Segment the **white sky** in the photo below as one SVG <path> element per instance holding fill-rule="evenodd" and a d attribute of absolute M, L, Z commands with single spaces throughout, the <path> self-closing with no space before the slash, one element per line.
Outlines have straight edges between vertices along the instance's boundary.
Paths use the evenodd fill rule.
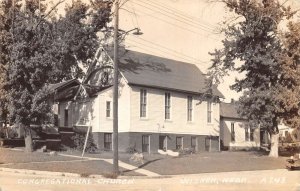
<path fill-rule="evenodd" d="M 144 34 L 140 36 L 135 36 L 131 34 L 126 37 L 125 44 L 129 49 L 173 59 L 187 62 L 195 64 L 199 67 L 201 71 L 205 72 L 210 65 L 211 56 L 207 53 L 212 51 L 216 48 L 220 47 L 222 38 L 221 34 L 214 34 L 217 30 L 220 23 L 230 16 L 230 12 L 226 11 L 222 4 L 216 3 L 208 3 L 207 0 L 128 0 L 120 10 L 120 28 L 126 31 L 138 27 Z M 232 98 L 236 99 L 240 96 L 235 92 L 229 89 L 229 87 L 239 75 L 236 73 L 225 78 L 223 83 L 219 86 L 219 90 L 224 94 L 227 102 Z M 296 9 L 300 7 L 300 0 L 290 0 L 291 7 Z M 125 0 L 121 0 L 121 5 Z M 66 1 L 71 3 L 71 0 Z"/>

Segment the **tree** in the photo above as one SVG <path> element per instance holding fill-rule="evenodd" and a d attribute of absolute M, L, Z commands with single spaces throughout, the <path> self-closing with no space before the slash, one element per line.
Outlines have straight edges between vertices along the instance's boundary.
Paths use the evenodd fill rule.
<path fill-rule="evenodd" d="M 282 48 L 282 52 L 279 55 L 280 67 L 281 71 L 276 94 L 276 101 L 279 105 L 278 108 L 278 112 L 281 118 L 285 124 L 293 128 L 300 128 L 300 114 L 299 110 L 300 104 L 300 66 L 299 68 L 300 60 L 300 22 L 298 21 L 296 22 L 289 22 L 287 25 L 287 31 L 281 33 L 280 36 Z"/>
<path fill-rule="evenodd" d="M 8 76 L 7 74 L 8 70 L 8 66 L 10 62 L 9 51 L 10 45 L 12 42 L 12 37 L 13 35 L 11 30 L 10 30 L 13 23 L 11 22 L 13 22 L 12 18 L 14 13 L 12 8 L 13 4 L 12 5 L 13 1 L 2 1 L 0 5 L 0 18 L 1 22 L 0 23 L 0 118 L 5 124 L 5 128 L 8 121 L 8 96 L 7 81 Z M 20 6 L 16 5 L 17 6 L 14 6 L 16 10 L 20 10 Z"/>
<path fill-rule="evenodd" d="M 230 87 L 238 92 L 244 92 L 239 101 L 238 113 L 242 116 L 247 118 L 253 127 L 259 126 L 267 130 L 271 136 L 271 151 L 269 155 L 276 157 L 278 156 L 278 125 L 282 119 L 290 125 L 293 120 L 292 118 L 299 120 L 298 108 L 294 105 L 300 104 L 299 94 L 296 96 L 299 81 L 295 74 L 291 75 L 291 69 L 295 67 L 287 64 L 298 60 L 296 56 L 292 59 L 288 58 L 287 53 L 291 50 L 285 49 L 289 46 L 284 47 L 282 43 L 282 36 L 278 27 L 282 21 L 290 19 L 295 13 L 290 7 L 286 7 L 275 0 L 264 0 L 260 1 L 254 0 L 221 0 L 231 12 L 232 11 L 238 16 L 234 22 L 228 24 L 224 30 L 225 34 L 225 40 L 223 40 L 223 49 L 217 50 L 210 54 L 214 57 L 212 66 L 209 72 L 211 83 L 220 83 L 220 78 L 228 73 L 228 71 L 237 71 L 246 75 L 243 79 L 236 79 L 235 83 Z M 291 106 L 289 101 L 285 100 L 287 97 L 285 90 L 294 91 L 293 105 Z M 293 116 L 288 115 L 293 114 Z"/>
<path fill-rule="evenodd" d="M 14 11 L 13 20 L 10 30 L 13 34 L 12 42 L 9 45 L 9 50 L 8 54 L 10 59 L 8 66 L 8 77 L 10 117 L 13 123 L 20 124 L 25 130 L 25 142 L 27 151 L 32 151 L 33 149 L 30 124 L 42 124 L 51 121 L 52 117 L 51 105 L 48 101 L 49 93 L 48 84 L 62 82 L 60 81 L 75 78 L 79 78 L 83 76 L 83 72 L 80 64 L 87 66 L 88 61 L 93 58 L 96 51 L 99 46 L 97 34 L 103 29 L 110 20 L 111 2 L 103 0 L 90 1 L 90 4 L 86 4 L 78 0 L 65 7 L 65 16 L 58 16 L 56 12 L 56 7 L 63 2 L 62 0 L 50 8 L 46 1 L 32 0 L 26 0 L 23 9 L 16 10 L 13 6 Z"/>

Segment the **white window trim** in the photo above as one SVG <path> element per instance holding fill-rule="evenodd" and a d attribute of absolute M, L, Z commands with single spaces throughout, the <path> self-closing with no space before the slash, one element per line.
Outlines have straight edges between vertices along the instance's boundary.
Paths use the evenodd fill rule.
<path fill-rule="evenodd" d="M 206 121 L 208 122 L 206 123 L 210 125 L 213 124 L 213 102 L 211 101 L 207 101 L 207 112 L 206 113 L 207 117 Z M 210 122 L 208 121 L 208 117 L 209 109 L 208 111 L 209 107 L 209 103 L 210 105 Z"/>
<path fill-rule="evenodd" d="M 187 95 L 187 121 L 188 123 L 192 123 L 194 120 L 194 104 L 193 106 L 194 101 L 192 100 L 194 100 L 193 96 L 189 95 L 188 97 Z M 189 120 L 189 96 L 191 99 L 191 120 Z"/>
<path fill-rule="evenodd" d="M 151 136 L 149 135 L 142 135 L 142 137 L 145 136 L 149 137 L 148 138 L 148 142 L 149 140 L 148 144 L 149 146 L 148 151 L 149 155 L 151 151 Z M 143 146 L 143 142 L 142 143 L 142 148 Z M 143 137 L 142 140 L 143 141 Z"/>
<path fill-rule="evenodd" d="M 108 119 L 112 119 L 112 113 L 113 115 L 112 108 L 112 101 L 106 101 L 105 104 L 105 117 Z M 107 116 L 107 102 L 110 102 L 110 110 L 109 108 L 110 112 L 110 116 L 108 118 Z"/>
<path fill-rule="evenodd" d="M 179 149 L 183 149 L 184 148 L 183 141 L 183 137 L 181 136 L 177 136 L 176 139 L 176 147 L 177 147 L 177 138 L 179 138 L 181 143 L 181 148 Z M 177 149 L 177 148 L 176 148 L 176 149 Z"/>
<path fill-rule="evenodd" d="M 141 90 L 140 88 L 139 95 L 140 98 L 139 103 L 139 116 L 141 120 L 147 120 L 148 118 L 148 90 L 143 88 Z M 145 91 L 146 93 L 146 107 L 145 112 L 146 110 L 146 114 L 143 118 L 141 115 L 141 91 Z"/>
<path fill-rule="evenodd" d="M 169 94 L 170 95 L 170 99 L 169 112 L 169 116 L 170 114 L 169 119 L 166 119 L 166 101 L 164 104 L 165 109 L 164 107 L 165 111 L 164 109 L 164 120 L 167 121 L 172 121 L 172 94 L 169 92 L 165 92 L 165 102 L 166 100 L 166 94 Z"/>

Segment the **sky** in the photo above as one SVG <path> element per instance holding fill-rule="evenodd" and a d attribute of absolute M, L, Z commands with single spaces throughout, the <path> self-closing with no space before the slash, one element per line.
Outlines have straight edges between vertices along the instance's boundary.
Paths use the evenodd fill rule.
<path fill-rule="evenodd" d="M 125 39 L 125 45 L 128 49 L 190 63 L 197 65 L 202 72 L 206 73 L 208 68 L 211 64 L 210 59 L 212 58 L 209 53 L 221 47 L 221 42 L 224 37 L 219 31 L 222 22 L 233 16 L 232 13 L 225 9 L 223 3 L 211 3 L 206 0 L 120 0 L 122 5 L 120 9 L 119 24 L 120 29 L 127 31 L 137 27 L 140 28 L 143 34 L 138 36 L 129 33 Z M 238 73 L 231 73 L 230 76 L 224 78 L 223 83 L 218 87 L 225 97 L 225 102 L 229 102 L 232 98 L 237 100 L 240 95 L 228 87 L 234 83 L 235 78 L 242 78 Z M 286 3 L 289 4 L 295 9 L 300 8 L 300 0 L 291 0 Z M 67 3 L 73 0 L 66 0 Z"/>

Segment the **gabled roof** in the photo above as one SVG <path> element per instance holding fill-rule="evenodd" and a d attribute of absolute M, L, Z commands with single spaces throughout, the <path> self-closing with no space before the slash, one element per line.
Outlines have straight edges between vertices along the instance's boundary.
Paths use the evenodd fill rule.
<path fill-rule="evenodd" d="M 228 118 L 241 119 L 246 119 L 244 118 L 239 116 L 238 112 L 237 111 L 237 104 L 235 103 L 227 103 L 221 102 L 220 105 L 220 116 L 224 118 Z"/>
<path fill-rule="evenodd" d="M 202 73 L 196 65 L 179 61 L 169 59 L 147 54 L 134 51 L 121 49 L 119 59 L 119 68 L 122 74 L 127 81 L 129 85 L 137 85 L 178 91 L 182 91 L 190 93 L 205 93 L 206 87 L 205 81 L 206 79 L 205 75 Z M 216 88 L 213 88 L 212 94 L 219 97 L 224 97 L 222 93 Z M 107 50 L 109 55 L 113 60 L 113 54 L 111 50 Z"/>

